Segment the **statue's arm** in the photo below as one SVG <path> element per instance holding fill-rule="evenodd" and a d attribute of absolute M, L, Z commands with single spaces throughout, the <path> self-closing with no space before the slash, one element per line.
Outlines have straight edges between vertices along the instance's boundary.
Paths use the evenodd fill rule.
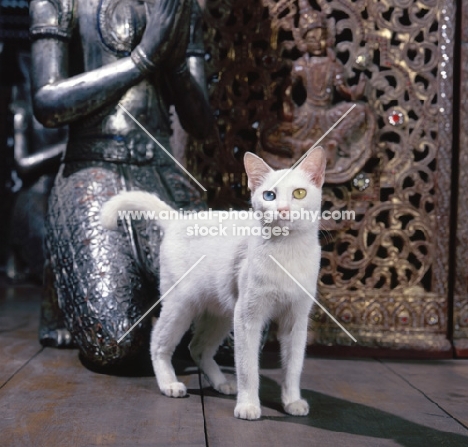
<path fill-rule="evenodd" d="M 192 135 L 198 138 L 206 138 L 214 128 L 214 118 L 208 100 L 208 96 L 204 66 L 204 56 L 205 54 L 203 40 L 202 23 L 202 14 L 197 1 L 192 1 L 192 8 L 190 22 L 190 32 L 189 41 L 186 53 L 186 59 L 168 78 L 169 83 L 172 93 L 172 98 L 180 121 L 183 128 Z"/>
<path fill-rule="evenodd" d="M 127 89 L 141 81 L 144 75 L 129 56 L 125 58 L 92 71 L 68 78 L 69 47 L 66 31 L 60 28 L 59 18 L 54 15 L 55 9 L 48 0 L 32 0 L 30 5 L 32 45 L 32 86 L 34 111 L 38 120 L 46 127 L 54 127 L 64 125 L 82 117 L 119 98 Z"/>
<path fill-rule="evenodd" d="M 334 73 L 333 78 L 334 85 L 337 90 L 342 96 L 348 100 L 351 98 L 350 90 L 346 82 L 344 71 L 344 67 L 340 63 L 335 60 L 333 66 Z"/>
<path fill-rule="evenodd" d="M 184 64 L 170 76 L 169 82 L 172 95 L 171 96 L 181 124 L 185 131 L 197 138 L 206 138 L 214 129 L 214 118 L 209 104 L 202 88 L 198 83 L 190 72 L 186 64 Z"/>
<path fill-rule="evenodd" d="M 308 68 L 306 63 L 300 58 L 294 62 L 290 62 L 291 69 L 290 74 L 290 79 L 289 83 L 291 87 L 290 90 L 298 85 L 302 83 L 305 89 L 307 86 L 307 75 L 306 71 Z"/>
<path fill-rule="evenodd" d="M 25 176 L 43 171 L 45 169 L 58 163 L 65 150 L 66 144 L 65 142 L 49 145 L 41 150 L 33 154 L 29 153 L 29 124 L 32 119 L 26 108 L 15 104 L 12 106 L 14 113 L 14 157 L 16 169 L 21 176 Z"/>
<path fill-rule="evenodd" d="M 366 78 L 362 72 L 359 77 L 358 84 L 353 86 L 349 86 L 345 78 L 344 74 L 344 70 L 341 65 L 337 65 L 335 77 L 335 85 L 338 91 L 342 96 L 348 100 L 355 101 L 359 99 L 364 95 L 364 91 L 366 84 Z"/>

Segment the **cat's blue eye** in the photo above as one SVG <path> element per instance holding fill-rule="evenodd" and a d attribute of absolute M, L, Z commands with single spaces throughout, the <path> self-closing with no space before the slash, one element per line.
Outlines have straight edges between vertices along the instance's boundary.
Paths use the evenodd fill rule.
<path fill-rule="evenodd" d="M 272 191 L 264 191 L 263 194 L 263 199 L 266 201 L 271 201 L 275 200 L 276 196 L 276 194 Z"/>

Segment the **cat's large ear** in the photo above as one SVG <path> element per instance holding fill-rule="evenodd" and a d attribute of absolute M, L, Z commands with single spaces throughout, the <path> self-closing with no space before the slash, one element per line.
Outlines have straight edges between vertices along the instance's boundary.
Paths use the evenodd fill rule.
<path fill-rule="evenodd" d="M 248 179 L 248 185 L 249 189 L 253 192 L 257 188 L 263 183 L 264 179 L 268 173 L 272 172 L 272 170 L 263 160 L 263 159 L 250 152 L 246 152 L 244 156 L 244 164 L 246 171 Z"/>
<path fill-rule="evenodd" d="M 313 150 L 309 154 L 298 166 L 302 170 L 306 172 L 310 180 L 313 184 L 319 188 L 321 188 L 323 184 L 325 179 L 326 157 L 325 153 L 322 147 L 318 146 Z"/>

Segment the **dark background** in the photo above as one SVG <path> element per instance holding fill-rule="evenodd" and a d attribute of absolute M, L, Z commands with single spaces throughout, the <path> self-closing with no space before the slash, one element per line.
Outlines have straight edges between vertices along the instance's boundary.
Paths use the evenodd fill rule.
<path fill-rule="evenodd" d="M 0 0 L 0 217 L 0 270 L 4 272 L 7 252 L 9 217 L 14 196 L 14 192 L 20 188 L 21 183 L 14 170 L 12 132 L 13 127 L 12 116 L 8 108 L 11 97 L 11 91 L 13 84 L 21 82 L 21 76 L 17 62 L 17 54 L 21 51 L 27 51 L 30 47 L 28 27 L 29 27 L 28 0 Z"/>

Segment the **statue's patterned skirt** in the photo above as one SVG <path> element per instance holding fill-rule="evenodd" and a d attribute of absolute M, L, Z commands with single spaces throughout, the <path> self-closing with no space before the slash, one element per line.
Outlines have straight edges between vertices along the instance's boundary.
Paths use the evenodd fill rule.
<path fill-rule="evenodd" d="M 189 183 L 186 176 L 169 157 L 161 157 L 149 163 L 139 165 L 96 160 L 66 162 L 61 168 L 50 197 L 47 224 L 47 249 L 53 271 L 59 305 L 65 316 L 65 323 L 84 357 L 91 363 L 102 366 L 123 364 L 141 353 L 148 343 L 151 318 L 147 317 L 124 339 L 118 344 L 118 340 L 158 298 L 158 258 L 161 235 L 155 221 L 143 221 L 123 222 L 118 232 L 106 230 L 99 223 L 102 205 L 113 196 L 124 190 L 142 190 L 155 193 L 163 200 L 177 209 L 204 209 L 205 205 L 197 189 Z"/>

